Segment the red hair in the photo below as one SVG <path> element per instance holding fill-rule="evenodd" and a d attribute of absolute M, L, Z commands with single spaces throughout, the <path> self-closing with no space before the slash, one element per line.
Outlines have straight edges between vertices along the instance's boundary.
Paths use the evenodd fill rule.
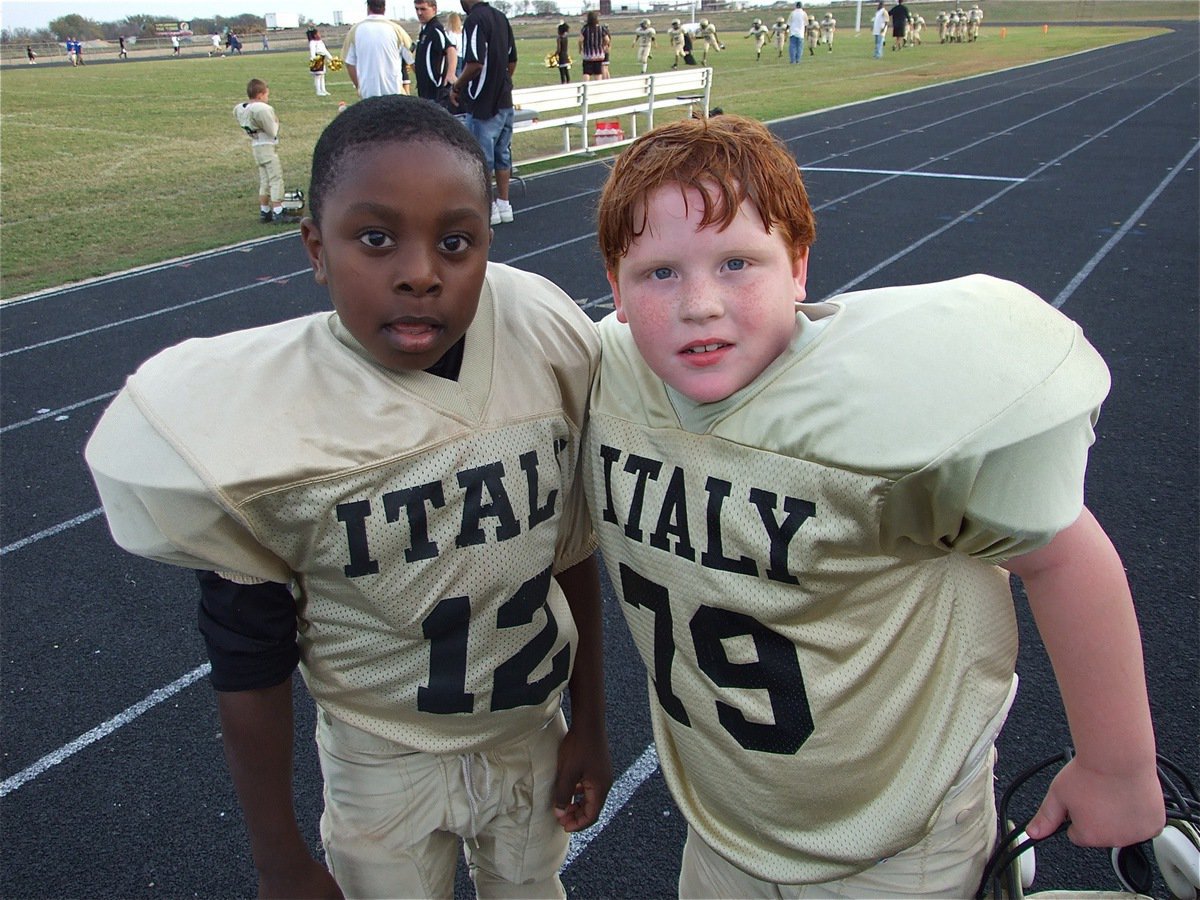
<path fill-rule="evenodd" d="M 740 116 L 721 115 L 705 119 L 686 119 L 654 129 L 635 140 L 616 160 L 602 193 L 598 210 L 598 240 L 606 268 L 615 274 L 633 241 L 646 230 L 646 197 L 663 186 L 676 185 L 685 195 L 689 188 L 700 193 L 704 207 L 700 227 L 728 228 L 744 200 L 752 201 L 767 231 L 779 230 L 795 259 L 815 241 L 815 220 L 799 168 L 786 147 L 760 122 Z"/>

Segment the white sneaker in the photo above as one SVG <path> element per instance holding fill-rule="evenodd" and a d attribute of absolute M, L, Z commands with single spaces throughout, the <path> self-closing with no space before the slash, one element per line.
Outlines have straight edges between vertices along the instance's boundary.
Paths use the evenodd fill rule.
<path fill-rule="evenodd" d="M 490 224 L 494 226 L 500 224 L 502 220 L 502 218 L 498 200 L 494 200 L 491 207 L 490 220 Z M 510 213 L 510 217 L 509 221 L 511 221 L 511 211 Z"/>
<path fill-rule="evenodd" d="M 505 223 L 511 223 L 514 219 L 514 213 L 510 202 L 505 200 L 497 200 L 496 203 L 498 207 L 500 222 Z"/>

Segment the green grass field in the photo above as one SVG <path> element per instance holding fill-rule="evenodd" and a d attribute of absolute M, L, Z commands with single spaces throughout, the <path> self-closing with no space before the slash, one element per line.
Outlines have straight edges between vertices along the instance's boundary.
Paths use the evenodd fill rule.
<path fill-rule="evenodd" d="M 303 52 L 260 54 L 248 50 L 242 57 L 163 59 L 81 67 L 5 67 L 0 106 L 0 299 L 259 236 L 271 229 L 257 222 L 257 176 L 246 141 L 233 122 L 232 109 L 252 76 L 267 79 L 282 124 L 280 150 L 287 187 L 307 187 L 310 149 L 341 101 L 354 102 L 353 90 L 344 72 L 329 75 L 330 98 L 315 97 Z M 769 120 L 1155 34 L 1157 29 L 1115 25 L 1005 27 L 986 21 L 979 43 L 938 45 L 932 6 L 920 9 L 930 23 L 923 46 L 872 60 L 869 29 L 853 34 L 853 7 L 836 10 L 839 26 L 834 53 L 821 48 L 800 66 L 789 66 L 766 47 L 762 62 L 754 62 L 753 41 L 741 39 L 753 18 L 778 14 L 768 9 L 713 15 L 729 48 L 708 61 L 715 69 L 713 103 L 727 111 Z M 517 21 L 520 86 L 557 82 L 557 71 L 544 67 L 554 23 Z M 613 77 L 632 74 L 637 70 L 628 36 L 640 16 L 607 19 L 614 33 Z M 1195 4 L 1144 3 L 1143 8 L 1189 9 L 1196 18 Z M 1097 8 L 1105 3 L 1028 4 L 1036 11 L 1053 6 Z M 517 139 L 514 156 L 531 155 L 530 137 Z M 667 66 L 665 41 L 650 66 Z M 1011 10 L 1017 0 L 1001 0 Z"/>

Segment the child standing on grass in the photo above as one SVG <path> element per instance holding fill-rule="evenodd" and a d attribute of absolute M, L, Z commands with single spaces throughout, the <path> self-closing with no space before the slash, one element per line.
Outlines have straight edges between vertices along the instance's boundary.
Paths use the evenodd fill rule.
<path fill-rule="evenodd" d="M 1157 834 L 1165 823 L 1136 620 L 1121 560 L 1083 502 L 1083 475 L 1108 370 L 1074 323 L 1019 286 L 984 276 L 849 294 L 823 303 L 803 304 L 814 218 L 795 160 L 762 124 L 732 115 L 666 125 L 639 138 L 617 159 L 600 201 L 598 235 L 617 311 L 601 323 L 602 365 L 592 396 L 584 469 L 601 547 L 650 678 L 655 741 L 665 778 L 689 825 L 679 884 L 680 897 L 971 897 L 995 837 L 992 747 L 1013 696 L 1017 636 L 1008 575 L 1020 576 L 1059 682 L 1077 754 L 1056 778 L 1026 832 L 1043 838 L 1069 819 L 1071 840 L 1086 846 L 1124 846 Z"/>
<path fill-rule="evenodd" d="M 604 723 L 598 578 L 578 463 L 588 388 L 599 358 L 595 328 L 569 297 L 541 277 L 489 262 L 490 178 L 478 143 L 452 115 L 421 99 L 390 95 L 361 101 L 334 118 L 316 144 L 303 238 L 317 281 L 329 288 L 334 312 L 179 345 L 144 363 L 105 413 L 86 450 L 117 543 L 136 554 L 201 570 L 200 622 L 209 650 L 227 757 L 244 814 L 263 896 L 449 897 L 461 844 L 480 897 L 564 897 L 558 874 L 572 832 L 596 821 L 612 779 Z M 318 707 L 317 739 L 326 791 L 321 833 L 329 871 L 312 859 L 294 816 L 292 787 L 292 670 L 298 664 Z M 559 707 L 570 688 L 571 728 Z"/>
<path fill-rule="evenodd" d="M 295 224 L 301 220 L 297 217 L 285 214 L 282 205 L 284 186 L 282 169 L 277 152 L 279 124 L 275 111 L 268 103 L 270 90 L 266 82 L 259 79 L 251 79 L 247 85 L 248 100 L 238 103 L 234 108 L 235 119 L 250 139 L 252 152 L 259 171 L 260 222 L 271 224 Z"/>

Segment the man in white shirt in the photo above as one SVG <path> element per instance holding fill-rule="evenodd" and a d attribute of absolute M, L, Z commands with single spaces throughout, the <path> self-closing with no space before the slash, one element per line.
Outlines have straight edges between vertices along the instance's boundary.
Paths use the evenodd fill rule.
<path fill-rule="evenodd" d="M 793 64 L 799 63 L 803 57 L 803 44 L 808 22 L 808 15 L 803 8 L 802 0 L 797 0 L 795 7 L 790 16 L 789 23 L 789 62 Z"/>
<path fill-rule="evenodd" d="M 877 0 L 877 8 L 874 15 L 872 31 L 875 40 L 874 53 L 874 58 L 881 59 L 886 30 L 890 22 L 890 17 L 884 7 L 884 0 Z"/>
<path fill-rule="evenodd" d="M 361 98 L 404 93 L 403 64 L 413 62 L 411 38 L 399 24 L 385 17 L 386 0 L 367 0 L 368 16 L 350 29 L 343 44 L 342 57 L 348 74 Z"/>

